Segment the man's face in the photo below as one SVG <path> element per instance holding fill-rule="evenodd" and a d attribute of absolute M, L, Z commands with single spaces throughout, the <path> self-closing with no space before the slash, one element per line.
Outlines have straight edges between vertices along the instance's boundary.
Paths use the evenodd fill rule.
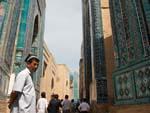
<path fill-rule="evenodd" d="M 27 66 L 31 72 L 35 72 L 37 69 L 39 64 L 40 63 L 35 60 L 32 60 L 32 62 L 27 64 L 29 66 Z"/>

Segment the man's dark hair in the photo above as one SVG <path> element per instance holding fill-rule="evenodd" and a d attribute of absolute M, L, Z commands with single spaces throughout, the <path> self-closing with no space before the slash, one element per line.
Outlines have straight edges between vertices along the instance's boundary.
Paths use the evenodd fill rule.
<path fill-rule="evenodd" d="M 55 98 L 58 99 L 59 95 L 57 94 L 55 94 Z"/>
<path fill-rule="evenodd" d="M 42 92 L 41 95 L 42 98 L 46 98 L 46 93 L 44 92 Z"/>
<path fill-rule="evenodd" d="M 83 98 L 83 102 L 87 102 L 87 99 L 85 98 Z"/>
<path fill-rule="evenodd" d="M 71 101 L 73 104 L 74 100 L 74 99 L 72 99 Z"/>
<path fill-rule="evenodd" d="M 65 95 L 65 99 L 68 99 L 70 97 L 67 95 Z"/>

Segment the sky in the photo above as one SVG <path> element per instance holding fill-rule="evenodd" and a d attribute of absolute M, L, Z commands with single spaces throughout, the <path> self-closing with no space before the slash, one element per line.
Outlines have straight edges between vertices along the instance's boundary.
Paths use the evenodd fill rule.
<path fill-rule="evenodd" d="M 82 9 L 81 0 L 46 0 L 46 7 L 45 24 L 45 28 L 44 39 L 49 49 L 49 50 L 53 55 L 57 64 L 66 64 L 71 71 L 74 71 L 79 69 L 79 62 L 81 54 L 81 46 L 83 33 L 82 32 L 82 12 L 81 7 Z"/>

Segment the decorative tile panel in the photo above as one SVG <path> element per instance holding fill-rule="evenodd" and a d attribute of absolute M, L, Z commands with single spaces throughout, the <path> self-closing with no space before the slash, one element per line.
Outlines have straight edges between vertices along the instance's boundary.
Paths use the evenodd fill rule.
<path fill-rule="evenodd" d="M 118 63 L 119 67 L 123 65 L 127 64 L 127 57 L 126 57 L 127 55 L 125 51 L 127 51 L 126 47 L 125 43 L 126 45 L 125 41 L 126 37 L 125 32 L 123 20 L 122 16 L 121 11 L 120 1 L 119 0 L 115 0 L 111 2 L 114 4 L 112 4 L 114 16 L 114 24 L 116 32 L 115 34 L 117 35 L 114 37 L 115 43 L 114 43 L 116 48 L 116 52 L 115 57 L 118 53 L 118 58 L 114 58 L 119 61 L 115 61 L 118 62 L 119 64 Z"/>
<path fill-rule="evenodd" d="M 139 24 L 138 26 L 140 30 L 142 40 L 141 41 L 143 44 L 144 55 L 143 53 L 144 56 L 150 55 L 150 37 L 149 39 L 150 35 L 150 26 L 149 28 L 150 22 L 150 17 L 149 19 L 150 15 L 150 12 L 149 14 L 150 10 L 150 2 L 149 4 L 148 0 L 142 0 L 144 1 L 140 0 L 133 0 L 135 5 L 134 5 L 137 13 L 137 17 Z"/>
<path fill-rule="evenodd" d="M 117 75 L 115 81 L 116 91 L 117 100 L 118 98 L 119 100 L 122 99 L 129 99 L 133 98 L 133 86 L 132 82 L 133 84 L 132 76 L 133 76 L 132 72 L 126 72 L 128 73 L 124 73 L 118 76 Z"/>
<path fill-rule="evenodd" d="M 10 27 L 11 27 L 8 39 L 7 44 L 5 55 L 5 60 L 7 63 L 10 69 L 11 65 L 12 62 L 13 58 L 14 57 L 12 57 L 14 53 L 13 50 L 14 52 L 15 41 L 16 43 L 16 36 L 17 38 L 16 34 L 17 36 L 18 21 L 15 20 L 19 20 L 20 10 L 21 4 L 20 0 L 16 0 L 16 1 L 13 8 L 13 12 L 11 13 L 13 13 L 11 22 Z"/>
<path fill-rule="evenodd" d="M 113 74 L 114 82 L 115 95 L 116 99 L 115 100 L 116 104 L 129 104 L 146 103 L 150 103 L 149 96 L 150 98 L 150 68 L 149 64 L 150 62 L 144 63 L 146 62 L 142 63 L 136 64 L 138 66 L 132 66 L 126 69 L 126 72 L 125 70 L 121 70 Z"/>
<path fill-rule="evenodd" d="M 14 69 L 17 74 L 24 66 L 25 65 L 21 65 L 21 61 L 22 62 L 24 57 L 21 55 L 25 54 L 22 52 L 24 52 L 24 48 L 27 46 L 25 44 L 27 39 L 26 32 L 27 27 L 26 23 L 27 25 L 28 15 L 30 3 L 30 0 L 22 0 L 20 4 L 21 4 L 21 6 L 20 10 L 21 8 L 20 12 L 21 10 L 20 14 L 21 16 L 19 26 L 19 30 L 17 44 L 16 54 L 15 61 L 16 61 L 15 64 Z"/>
<path fill-rule="evenodd" d="M 150 65 L 149 67 L 145 67 L 141 69 L 135 70 L 135 75 L 134 73 L 135 80 L 136 92 L 137 98 L 150 97 Z"/>
<path fill-rule="evenodd" d="M 96 80 L 97 92 L 97 96 L 98 94 L 97 99 L 97 103 L 107 103 L 108 101 L 107 87 L 107 80 L 105 79 L 99 79 L 101 80 Z"/>
<path fill-rule="evenodd" d="M 24 48 L 26 39 L 26 26 L 27 20 L 29 9 L 30 4 L 30 0 L 23 0 L 22 4 L 22 8 L 21 12 L 22 10 L 21 15 L 21 20 L 19 33 L 18 38 L 17 44 L 17 48 Z"/>

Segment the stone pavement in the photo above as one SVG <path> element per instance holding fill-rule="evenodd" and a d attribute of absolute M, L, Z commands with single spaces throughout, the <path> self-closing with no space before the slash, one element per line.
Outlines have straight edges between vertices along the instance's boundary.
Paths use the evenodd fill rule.
<path fill-rule="evenodd" d="M 0 113 L 9 113 L 8 104 L 7 102 L 9 101 L 6 99 L 1 99 L 0 102 Z"/>
<path fill-rule="evenodd" d="M 145 104 L 131 105 L 111 105 L 107 104 L 103 105 L 99 105 L 93 104 L 91 107 L 91 113 L 150 113 L 150 104 Z"/>

